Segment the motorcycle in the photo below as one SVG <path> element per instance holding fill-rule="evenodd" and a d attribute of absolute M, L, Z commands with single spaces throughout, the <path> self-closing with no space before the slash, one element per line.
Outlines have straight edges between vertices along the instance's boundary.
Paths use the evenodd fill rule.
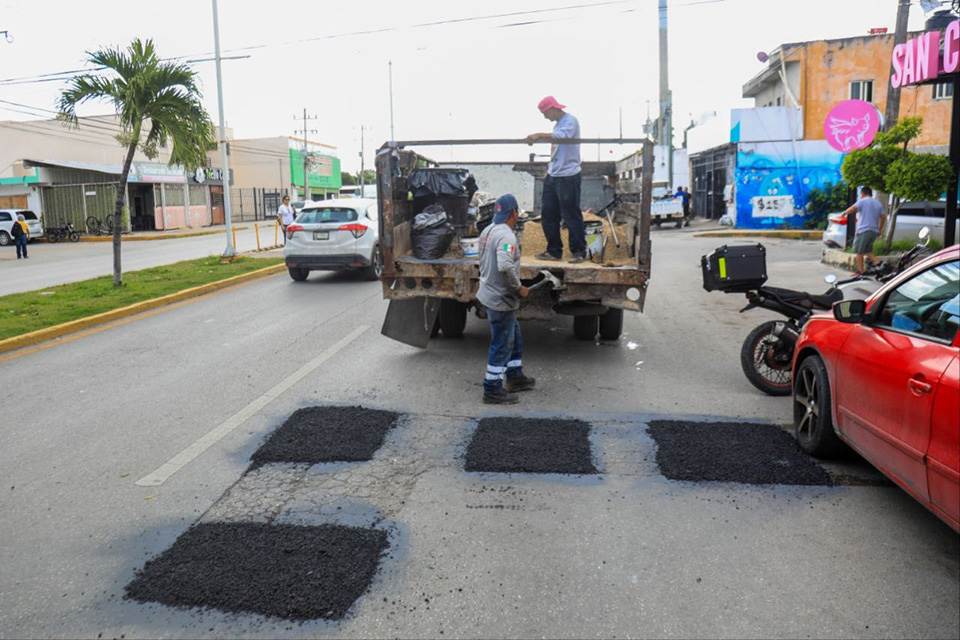
<path fill-rule="evenodd" d="M 47 229 L 47 238 L 49 242 L 54 243 L 68 239 L 72 242 L 78 242 L 80 239 L 80 234 L 74 228 L 72 224 L 68 222 L 65 226 L 52 228 Z"/>
<path fill-rule="evenodd" d="M 750 285 L 717 286 L 715 277 L 708 284 L 709 260 L 719 252 L 726 252 L 727 248 L 723 247 L 710 256 L 704 256 L 704 286 L 709 290 L 719 289 L 729 293 L 745 293 L 748 303 L 740 312 L 745 312 L 755 308 L 769 309 L 786 317 L 786 321 L 768 321 L 751 330 L 741 346 L 740 361 L 743 372 L 752 385 L 769 395 L 780 396 L 790 395 L 792 388 L 792 364 L 794 349 L 802 328 L 813 314 L 830 310 L 835 302 L 846 299 L 866 299 L 925 254 L 929 239 L 929 229 L 925 227 L 919 233 L 921 242 L 900 257 L 895 267 L 880 263 L 841 282 L 834 274 L 825 275 L 824 280 L 829 286 L 827 291 L 819 295 L 801 291 L 765 286 L 765 257 L 762 280 L 754 278 Z"/>

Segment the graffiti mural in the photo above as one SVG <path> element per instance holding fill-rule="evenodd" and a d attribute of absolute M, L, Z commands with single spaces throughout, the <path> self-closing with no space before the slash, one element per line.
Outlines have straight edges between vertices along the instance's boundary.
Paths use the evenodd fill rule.
<path fill-rule="evenodd" d="M 810 190 L 838 182 L 841 178 L 840 169 L 844 155 L 830 147 L 826 141 L 799 141 L 795 144 L 788 142 L 741 143 L 738 148 L 736 174 L 736 225 L 745 228 L 768 228 L 786 225 L 800 227 L 804 225 L 804 209 Z"/>

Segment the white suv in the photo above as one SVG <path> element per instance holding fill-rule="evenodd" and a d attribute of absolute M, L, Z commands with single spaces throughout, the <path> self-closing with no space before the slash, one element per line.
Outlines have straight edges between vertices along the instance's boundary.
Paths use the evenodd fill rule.
<path fill-rule="evenodd" d="M 379 278 L 382 271 L 382 263 L 378 250 L 378 215 L 377 200 L 353 198 L 307 202 L 286 231 L 285 263 L 293 280 L 304 281 L 312 270 L 351 270 L 362 269 L 367 277 L 372 280 Z"/>
<path fill-rule="evenodd" d="M 29 210 L 13 209 L 0 209 L 0 246 L 7 246 L 13 243 L 12 230 L 13 224 L 17 219 L 17 215 L 23 215 L 28 225 L 31 241 L 44 236 L 44 230 L 42 224 L 35 213 Z"/>

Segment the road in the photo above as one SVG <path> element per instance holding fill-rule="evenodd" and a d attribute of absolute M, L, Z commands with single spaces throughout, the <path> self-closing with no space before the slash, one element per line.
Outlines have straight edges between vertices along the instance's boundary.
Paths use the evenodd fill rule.
<path fill-rule="evenodd" d="M 36 242 L 29 244 L 29 260 L 17 260 L 13 245 L 0 249 L 0 295 L 22 292 L 112 274 L 113 270 L 112 244 L 107 242 L 57 243 Z M 225 248 L 225 233 L 218 233 L 187 238 L 146 241 L 124 241 L 121 245 L 123 271 L 129 271 L 164 265 L 183 260 L 222 254 Z M 238 251 L 251 251 L 256 249 L 256 237 L 252 222 L 246 222 L 236 233 Z M 273 225 L 261 222 L 261 247 L 272 246 L 274 242 Z"/>
<path fill-rule="evenodd" d="M 339 274 L 314 275 L 304 284 L 280 275 L 225 291 L 126 323 L 0 361 L 0 387 L 8 390 L 0 452 L 0 637 L 800 637 L 957 637 L 960 633 L 960 546 L 957 534 L 854 457 L 829 470 L 849 479 L 832 487 L 669 481 L 659 472 L 646 424 L 657 419 L 790 423 L 791 399 L 762 396 L 747 383 L 739 367 L 739 344 L 764 313 L 737 314 L 743 298 L 703 292 L 698 257 L 720 243 L 669 230 L 654 231 L 654 273 L 644 314 L 627 315 L 623 339 L 611 345 L 575 341 L 567 319 L 524 324 L 524 367 L 539 383 L 516 407 L 496 410 L 479 402 L 489 330 L 472 316 L 463 340 L 438 340 L 422 351 L 387 340 L 378 333 L 386 307 L 378 284 Z M 293 623 L 275 618 L 141 604 L 123 599 L 123 588 L 138 570 L 197 522 L 246 521 L 304 524 L 332 522 L 389 528 L 391 545 L 369 590 L 340 622 Z M 598 475 L 465 473 L 462 456 L 478 418 L 495 415 L 577 417 L 589 422 Z M 356 405 L 400 411 L 406 415 L 372 462 L 302 467 L 272 464 L 246 474 L 252 452 L 297 408 L 319 404 Z M 819 289 L 828 270 L 817 262 L 817 243 L 767 241 L 772 284 Z M 161 468 L 168 475 L 159 487 L 134 484 Z M 191 452 L 183 466 L 162 466 L 183 451 Z"/>

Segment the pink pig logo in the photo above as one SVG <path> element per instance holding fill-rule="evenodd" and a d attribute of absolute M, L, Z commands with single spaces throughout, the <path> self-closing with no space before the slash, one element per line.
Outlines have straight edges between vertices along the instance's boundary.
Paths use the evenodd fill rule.
<path fill-rule="evenodd" d="M 824 124 L 824 132 L 827 142 L 835 149 L 844 153 L 868 147 L 873 141 L 880 126 L 880 116 L 873 104 L 858 100 L 847 100 L 834 106 L 829 113 Z"/>

